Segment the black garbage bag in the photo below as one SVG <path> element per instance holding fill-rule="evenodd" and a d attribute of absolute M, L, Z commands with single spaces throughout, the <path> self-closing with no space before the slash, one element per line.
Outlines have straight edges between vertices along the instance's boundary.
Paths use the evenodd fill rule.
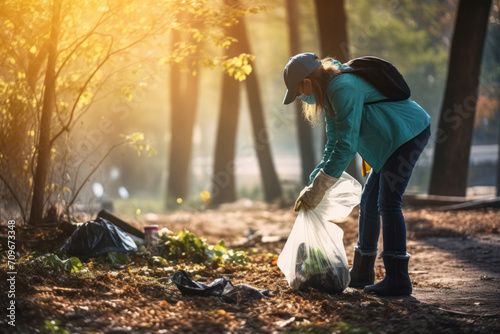
<path fill-rule="evenodd" d="M 230 302 L 236 302 L 240 300 L 251 299 L 259 299 L 269 294 L 269 290 L 265 290 L 261 291 L 253 287 L 243 284 L 233 285 L 228 277 L 225 276 L 217 279 L 210 284 L 206 284 L 194 281 L 189 278 L 186 272 L 182 270 L 177 270 L 172 277 L 172 280 L 183 295 L 208 296 L 213 296 L 220 297 L 224 300 Z"/>
<path fill-rule="evenodd" d="M 137 252 L 138 248 L 129 235 L 106 219 L 99 217 L 95 220 L 86 222 L 82 226 L 78 227 L 75 231 L 59 250 L 69 256 L 75 256 L 81 258 L 88 258 L 101 256 L 109 252 L 132 253 Z"/>

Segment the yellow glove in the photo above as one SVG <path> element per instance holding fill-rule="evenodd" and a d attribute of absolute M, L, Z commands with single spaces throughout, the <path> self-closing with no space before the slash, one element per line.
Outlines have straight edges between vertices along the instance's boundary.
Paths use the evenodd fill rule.
<path fill-rule="evenodd" d="M 319 203 L 322 199 L 327 190 L 331 188 L 339 179 L 332 177 L 328 175 L 321 169 L 317 174 L 312 183 L 312 184 L 302 190 L 300 194 L 295 203 L 294 210 L 296 212 L 298 212 L 302 206 L 306 209 L 314 209 Z"/>
<path fill-rule="evenodd" d="M 366 176 L 368 172 L 370 172 L 372 168 L 368 165 L 364 159 L 362 159 L 362 163 L 361 170 L 362 176 L 364 177 Z"/>

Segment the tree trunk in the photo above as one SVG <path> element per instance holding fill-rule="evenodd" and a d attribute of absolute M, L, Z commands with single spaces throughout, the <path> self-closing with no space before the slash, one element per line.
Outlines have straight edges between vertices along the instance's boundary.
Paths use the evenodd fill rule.
<path fill-rule="evenodd" d="M 347 22 L 347 18 L 345 10 L 344 0 L 315 0 L 316 8 L 316 15 L 319 27 L 320 43 L 323 58 L 324 57 L 332 57 L 343 63 L 349 60 L 350 56 L 348 50 Z M 356 158 L 353 158 L 345 171 L 355 178 L 360 180 L 361 176 L 356 164 Z"/>
<path fill-rule="evenodd" d="M 222 91 L 216 141 L 212 182 L 212 188 L 210 206 L 215 207 L 222 203 L 232 202 L 236 200 L 235 167 L 236 142 L 237 136 L 237 129 L 239 114 L 240 90 L 240 83 L 226 74 L 223 74 Z M 225 56 L 231 58 L 238 55 L 237 43 L 233 43 L 225 52 Z M 238 35 L 238 30 L 241 29 L 241 21 L 228 29 L 227 35 L 232 36 Z M 226 4 L 233 2 L 226 0 Z"/>
<path fill-rule="evenodd" d="M 318 22 L 320 39 L 320 45 L 322 53 L 324 57 L 332 57 L 338 60 L 342 63 L 348 61 L 350 56 L 348 51 L 347 26 L 347 18 L 344 5 L 344 0 L 315 0 L 316 8 L 316 14 Z"/>
<path fill-rule="evenodd" d="M 265 202 L 271 203 L 281 197 L 281 186 L 274 165 L 270 145 L 270 139 L 268 130 L 265 124 L 265 121 L 256 67 L 252 64 L 253 68 L 251 74 L 246 78 L 245 83 L 249 105 L 250 116 L 252 124 L 253 136 L 253 140 L 260 169 Z M 238 39 L 238 50 L 245 53 L 251 54 L 251 48 L 249 44 L 244 18 L 240 18 L 240 29 L 237 29 L 237 34 L 233 36 Z"/>
<path fill-rule="evenodd" d="M 500 197 L 500 107 L 497 111 L 498 127 L 498 137 L 497 141 L 498 147 L 497 161 L 496 186 L 496 196 L 499 197 Z"/>
<path fill-rule="evenodd" d="M 57 48 L 60 26 L 61 4 L 62 0 L 53 0 L 52 18 L 47 65 L 44 84 L 45 87 L 40 125 L 37 160 L 33 184 L 33 194 L 29 222 L 32 225 L 41 224 L 44 212 L 45 196 L 45 188 L 50 165 L 51 151 L 52 146 L 51 139 L 51 121 L 55 103 L 56 89 L 55 67 L 57 58 Z"/>
<path fill-rule="evenodd" d="M 296 115 L 296 122 L 299 145 L 299 150 L 301 165 L 301 181 L 302 185 L 307 185 L 309 182 L 309 176 L 315 167 L 317 162 L 315 158 L 311 127 L 309 125 L 302 115 L 302 106 L 300 101 L 296 101 L 292 104 Z M 289 30 L 289 34 L 290 52 L 291 56 L 300 53 L 299 17 L 297 2 L 297 0 L 286 0 L 286 6 L 288 15 L 287 19 Z"/>
<path fill-rule="evenodd" d="M 451 196 L 466 196 L 470 150 L 473 132 L 479 80 L 484 42 L 486 34 L 488 18 L 492 0 L 460 0 L 455 25 L 455 29 L 451 47 L 447 83 L 435 142 L 434 159 L 429 190 L 429 194 Z"/>
<path fill-rule="evenodd" d="M 192 151 L 192 139 L 196 113 L 198 103 L 199 81 L 198 75 L 194 76 L 190 73 L 181 72 L 179 66 L 172 66 L 171 71 L 170 83 L 171 117 L 171 134 L 169 160 L 169 176 L 167 186 L 167 199 L 166 203 L 167 209 L 174 209 L 179 206 L 178 199 L 186 200 L 189 194 L 189 188 L 190 166 Z M 173 42 L 179 41 L 181 38 L 179 31 L 173 31 Z"/>

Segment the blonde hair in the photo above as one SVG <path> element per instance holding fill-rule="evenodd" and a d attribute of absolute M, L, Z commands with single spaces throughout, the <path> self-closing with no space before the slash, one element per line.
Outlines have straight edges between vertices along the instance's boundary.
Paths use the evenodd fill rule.
<path fill-rule="evenodd" d="M 331 79 L 332 75 L 335 76 L 341 74 L 340 68 L 335 64 L 333 58 L 328 57 L 322 60 L 322 64 L 306 77 L 311 80 L 312 86 L 312 92 L 315 97 L 316 104 L 311 105 L 305 102 L 302 103 L 302 111 L 305 118 L 307 120 L 313 125 L 320 123 L 318 115 L 319 115 L 321 111 L 326 111 L 324 103 L 326 87 Z M 333 118 L 333 114 L 329 115 Z M 330 113 L 333 113 L 332 109 Z"/>

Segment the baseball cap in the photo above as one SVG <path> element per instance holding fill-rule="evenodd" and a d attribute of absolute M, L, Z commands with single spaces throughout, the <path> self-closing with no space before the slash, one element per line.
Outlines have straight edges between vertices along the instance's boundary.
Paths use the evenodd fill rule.
<path fill-rule="evenodd" d="M 303 80 L 317 68 L 321 65 L 321 61 L 319 61 L 319 57 L 315 54 L 310 52 L 304 52 L 296 55 L 290 58 L 283 71 L 283 75 L 285 84 L 287 88 L 287 90 L 282 104 L 289 104 L 295 100 L 297 94 L 297 90 L 299 83 Z"/>

